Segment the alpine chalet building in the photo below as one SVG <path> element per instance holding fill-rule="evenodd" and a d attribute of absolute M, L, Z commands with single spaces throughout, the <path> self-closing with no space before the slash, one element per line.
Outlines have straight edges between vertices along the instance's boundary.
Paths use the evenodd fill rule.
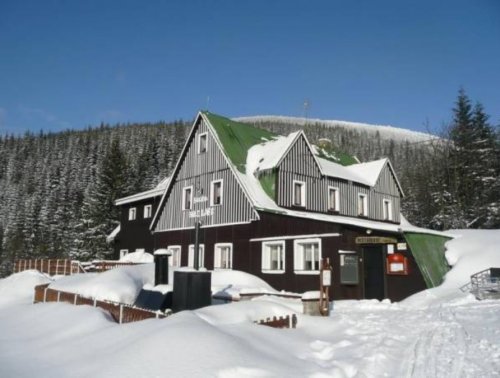
<path fill-rule="evenodd" d="M 390 161 L 386 159 L 363 163 L 335 152 L 328 144 L 312 145 L 301 130 L 284 137 L 204 111 L 198 114 L 170 178 L 165 180 L 155 189 L 117 200 L 116 205 L 122 207 L 121 226 L 111 234 L 117 254 L 141 249 L 151 253 L 160 248 L 168 249 L 172 254 L 172 266 L 194 266 L 195 223 L 200 222 L 199 265 L 208 269 L 232 269 L 244 271 L 260 277 L 277 289 L 298 292 L 318 290 L 320 261 L 329 256 L 333 270 L 331 294 L 334 299 L 387 298 L 398 300 L 436 284 L 436 277 L 442 277 L 443 256 L 432 251 L 432 243 L 442 246 L 442 238 L 433 235 L 423 241 L 420 234 L 403 232 L 400 205 L 403 192 Z"/>

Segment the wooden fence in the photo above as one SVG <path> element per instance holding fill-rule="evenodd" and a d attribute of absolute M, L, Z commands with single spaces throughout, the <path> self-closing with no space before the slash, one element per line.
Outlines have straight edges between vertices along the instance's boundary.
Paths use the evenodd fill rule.
<path fill-rule="evenodd" d="M 164 318 L 169 316 L 163 313 L 138 308 L 128 305 L 120 303 L 107 301 L 102 301 L 90 298 L 84 297 L 78 294 L 60 291 L 48 288 L 48 284 L 35 286 L 33 303 L 54 302 L 62 302 L 77 305 L 88 305 L 101 308 L 109 312 L 114 321 L 121 324 L 139 321 L 152 318 Z"/>
<path fill-rule="evenodd" d="M 85 273 L 85 271 L 78 261 L 74 261 L 67 259 L 21 259 L 15 261 L 14 266 L 14 273 L 18 273 L 27 270 L 33 269 L 51 275 L 70 275 L 78 273 Z"/>
<path fill-rule="evenodd" d="M 94 271 L 99 272 L 103 272 L 120 267 L 127 266 L 144 264 L 142 263 L 131 262 L 109 261 L 104 260 L 102 261 L 96 261 L 92 263 L 92 264 Z"/>
<path fill-rule="evenodd" d="M 96 261 L 89 263 L 81 263 L 77 261 L 66 259 L 22 259 L 20 260 L 16 260 L 14 264 L 14 273 L 18 273 L 27 270 L 36 270 L 51 275 L 70 275 L 78 273 L 95 272 L 104 272 L 118 267 L 142 264 L 143 263 L 112 261 Z"/>
<path fill-rule="evenodd" d="M 297 322 L 297 317 L 294 313 L 292 316 L 288 315 L 284 317 L 277 317 L 275 316 L 271 318 L 267 318 L 262 320 L 256 321 L 254 323 L 261 325 L 269 326 L 275 328 L 296 328 Z"/>

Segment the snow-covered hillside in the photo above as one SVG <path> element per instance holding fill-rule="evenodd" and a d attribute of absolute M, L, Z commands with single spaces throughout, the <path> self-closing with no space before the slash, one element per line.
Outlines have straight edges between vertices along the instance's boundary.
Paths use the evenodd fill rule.
<path fill-rule="evenodd" d="M 211 306 L 195 311 L 184 311 L 162 320 L 154 319 L 122 325 L 115 324 L 104 311 L 91 307 L 52 303 L 31 305 L 33 285 L 49 281 L 47 277 L 32 271 L 20 273 L 0 281 L 0 293 L 11 299 L 0 302 L 0 377 L 154 377 L 161 376 L 184 377 L 347 377 L 499 377 L 500 368 L 500 300 L 479 301 L 457 289 L 474 269 L 483 269 L 499 262 L 500 231 L 456 231 L 462 237 L 449 241 L 447 257 L 455 266 L 448 275 L 442 288 L 432 289 L 399 303 L 372 300 L 335 302 L 330 318 L 303 316 L 301 300 L 266 297 L 232 304 Z M 254 320 L 293 313 L 298 315 L 298 329 L 275 329 L 253 324 Z M 118 268 L 114 276 L 144 277 L 148 268 Z M 104 291 L 114 286 L 109 275 L 97 283 L 94 278 L 88 277 L 94 290 L 100 285 Z M 217 277 L 217 285 L 225 286 L 227 280 L 241 281 L 237 272 Z M 121 280 L 123 285 L 136 285 L 141 279 Z M 246 277 L 245 285 L 259 285 L 259 281 Z"/>
<path fill-rule="evenodd" d="M 427 141 L 438 138 L 434 135 L 386 125 L 381 125 L 353 122 L 337 120 L 331 120 L 315 119 L 296 117 L 283 116 L 265 115 L 257 115 L 259 116 L 238 117 L 233 120 L 257 125 L 260 123 L 271 123 L 303 126 L 316 124 L 333 128 L 340 128 L 348 130 L 354 130 L 360 132 L 366 132 L 370 135 L 375 135 L 378 131 L 381 139 L 392 139 L 402 141 L 406 140 L 410 142 L 420 142 Z"/>

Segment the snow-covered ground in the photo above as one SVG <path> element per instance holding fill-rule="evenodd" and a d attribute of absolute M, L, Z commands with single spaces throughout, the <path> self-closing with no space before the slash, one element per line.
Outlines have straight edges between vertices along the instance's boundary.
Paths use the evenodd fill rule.
<path fill-rule="evenodd" d="M 447 259 L 455 260 L 455 267 L 448 275 L 442 287 L 418 294 L 400 303 L 372 300 L 335 302 L 331 316 L 327 318 L 304 316 L 300 300 L 265 297 L 249 301 L 207 307 L 196 311 L 185 311 L 161 320 L 154 319 L 122 325 L 115 324 L 104 311 L 92 307 L 50 303 L 31 305 L 33 285 L 50 281 L 47 277 L 32 271 L 17 274 L 0 281 L 0 293 L 8 299 L 0 302 L 0 377 L 153 377 L 160 376 L 185 377 L 498 377 L 500 373 L 500 301 L 478 301 L 456 289 L 468 280 L 469 271 L 495 265 L 499 256 L 500 231 L 460 232 L 462 237 L 449 242 Z M 298 315 L 298 328 L 281 330 L 253 324 L 252 321 L 271 316 L 294 313 Z M 235 282 L 234 288 L 259 285 L 250 276 L 242 280 L 238 273 L 218 276 L 218 285 L 224 287 L 228 281 Z M 92 286 L 113 292 L 113 275 Z M 143 277 L 144 272 L 132 272 L 137 268 L 126 267 L 124 276 Z M 134 277 L 127 285 L 139 285 Z"/>

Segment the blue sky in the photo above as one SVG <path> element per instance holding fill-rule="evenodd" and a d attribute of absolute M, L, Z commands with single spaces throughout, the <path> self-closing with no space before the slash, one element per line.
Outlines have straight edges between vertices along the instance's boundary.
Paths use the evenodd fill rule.
<path fill-rule="evenodd" d="M 200 108 L 228 116 L 268 114 L 302 116 L 304 99 L 310 101 L 308 117 L 386 124 L 417 130 L 425 130 L 425 122 L 434 130 L 449 120 L 459 87 L 463 86 L 472 99 L 482 102 L 495 125 L 500 123 L 500 0 L 456 1 L 234 1 L 39 1 L 1 0 L 0 5 L 0 134 L 43 130 L 57 131 L 107 123 L 185 119 L 190 121 Z"/>

